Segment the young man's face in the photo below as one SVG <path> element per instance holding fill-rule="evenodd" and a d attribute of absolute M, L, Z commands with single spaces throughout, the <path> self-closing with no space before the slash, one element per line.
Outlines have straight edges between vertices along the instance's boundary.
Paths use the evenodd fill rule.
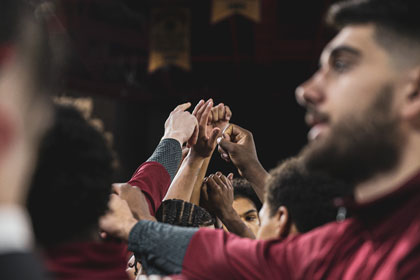
<path fill-rule="evenodd" d="M 250 228 L 252 232 L 256 235 L 260 226 L 260 221 L 257 209 L 255 205 L 250 199 L 242 197 L 239 197 L 234 200 L 232 206 L 237 213 L 245 224 Z"/>
<path fill-rule="evenodd" d="M 307 81 L 298 88 L 296 92 L 298 102 L 307 107 L 308 111 L 306 121 L 311 128 L 308 137 L 311 142 L 304 153 L 311 165 L 338 173 L 333 175 L 352 178 L 360 173 L 360 179 L 365 179 L 377 171 L 392 167 L 391 165 L 397 161 L 398 153 L 398 147 L 402 140 L 401 134 L 398 123 L 397 104 L 401 102 L 398 92 L 402 86 L 404 78 L 404 73 L 400 73 L 394 65 L 389 53 L 375 41 L 375 27 L 371 25 L 354 25 L 345 27 L 329 44 L 322 53 L 320 63 L 320 69 Z M 362 164 L 352 172 L 354 165 L 364 161 L 366 158 L 374 162 L 366 161 L 366 166 Z M 384 154 L 388 157 L 378 161 Z"/>

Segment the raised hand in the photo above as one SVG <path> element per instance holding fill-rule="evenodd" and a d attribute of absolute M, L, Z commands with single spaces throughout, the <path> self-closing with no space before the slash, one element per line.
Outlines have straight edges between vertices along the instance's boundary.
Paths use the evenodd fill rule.
<path fill-rule="evenodd" d="M 222 131 L 223 131 L 229 126 L 229 122 L 232 116 L 232 113 L 229 107 L 230 106 L 225 105 L 221 103 L 216 106 L 212 108 L 212 111 L 210 116 L 209 117 L 209 122 L 213 127 L 217 127 Z"/>
<path fill-rule="evenodd" d="M 218 139 L 219 146 L 218 150 L 222 158 L 227 161 L 231 161 L 238 169 L 239 173 L 243 176 L 243 173 L 248 166 L 248 163 L 258 161 L 258 159 L 254 141 L 253 136 L 251 132 L 236 125 L 232 124 L 223 132 L 223 136 Z"/>
<path fill-rule="evenodd" d="M 162 139 L 168 138 L 172 138 L 177 140 L 182 145 L 187 142 L 191 145 L 193 145 L 197 142 L 198 132 L 198 123 L 196 118 L 190 113 L 186 111 L 192 104 L 188 102 L 177 106 L 170 114 L 168 118 L 165 123 L 165 131 L 164 135 Z"/>
<path fill-rule="evenodd" d="M 195 153 L 194 154 L 204 158 L 210 157 L 217 144 L 216 140 L 220 132 L 221 132 L 220 128 L 214 127 L 209 123 L 209 116 L 211 115 L 211 111 L 213 107 L 213 102 L 210 98 L 206 103 L 202 100 L 198 103 L 194 110 L 192 114 L 196 117 L 198 124 L 198 135 L 196 144 L 191 146 L 191 153 Z"/>
<path fill-rule="evenodd" d="M 238 170 L 239 174 L 252 183 L 254 189 L 261 201 L 264 201 L 264 189 L 265 181 L 269 175 L 259 162 L 258 158 L 252 133 L 245 129 L 233 124 L 232 124 L 223 132 L 223 136 L 218 138 L 218 150 L 224 160 L 232 162 Z"/>
<path fill-rule="evenodd" d="M 233 174 L 229 174 L 228 177 L 224 176 L 222 173 L 218 172 L 216 174 L 212 174 L 205 179 L 203 183 L 201 196 L 201 200 L 200 205 L 207 209 L 218 217 L 220 218 L 228 216 L 233 214 L 234 210 L 232 206 L 234 198 L 233 187 L 231 178 Z"/>
<path fill-rule="evenodd" d="M 218 217 L 229 231 L 243 237 L 251 238 L 255 239 L 255 235 L 253 233 L 242 220 L 232 206 L 234 198 L 233 183 L 232 185 L 233 174 L 230 174 L 226 177 L 218 171 L 215 175 L 211 175 L 204 181 L 202 189 L 201 202 L 200 204 Z"/>

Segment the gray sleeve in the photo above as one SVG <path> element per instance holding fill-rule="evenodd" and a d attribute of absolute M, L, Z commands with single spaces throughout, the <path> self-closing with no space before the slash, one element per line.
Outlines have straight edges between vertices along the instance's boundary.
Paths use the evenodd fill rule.
<path fill-rule="evenodd" d="M 156 274 L 165 275 L 181 273 L 183 260 L 192 236 L 199 230 L 196 228 L 190 228 L 174 226 L 167 224 L 149 221 L 139 221 L 131 231 L 129 236 L 128 245 L 128 249 L 141 258 L 142 265 L 145 269 L 147 274 Z"/>
<path fill-rule="evenodd" d="M 147 160 L 148 162 L 152 161 L 157 162 L 163 165 L 169 174 L 172 181 L 178 169 L 182 156 L 182 149 L 180 144 L 177 140 L 169 138 L 165 138 L 159 143 L 151 157 Z"/>

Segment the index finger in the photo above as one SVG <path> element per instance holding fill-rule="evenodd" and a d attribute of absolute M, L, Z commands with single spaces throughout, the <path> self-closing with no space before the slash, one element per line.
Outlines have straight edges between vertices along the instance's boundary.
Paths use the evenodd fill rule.
<path fill-rule="evenodd" d="M 194 109 L 192 113 L 192 115 L 196 116 L 198 111 L 203 105 L 205 103 L 204 100 L 201 99 L 197 104 Z"/>
<path fill-rule="evenodd" d="M 189 102 L 185 103 L 184 103 L 177 106 L 173 111 L 175 112 L 180 111 L 184 111 L 188 109 L 191 105 L 191 103 Z"/>

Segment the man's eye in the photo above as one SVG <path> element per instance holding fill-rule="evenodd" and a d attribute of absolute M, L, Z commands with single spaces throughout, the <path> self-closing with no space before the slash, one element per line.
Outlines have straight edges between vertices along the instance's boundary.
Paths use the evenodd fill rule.
<path fill-rule="evenodd" d="M 251 222 L 256 220 L 256 216 L 246 216 L 245 219 L 246 221 Z"/>
<path fill-rule="evenodd" d="M 333 62 L 333 67 L 335 71 L 341 73 L 345 72 L 349 68 L 350 64 L 347 62 L 343 60 L 338 59 Z"/>

